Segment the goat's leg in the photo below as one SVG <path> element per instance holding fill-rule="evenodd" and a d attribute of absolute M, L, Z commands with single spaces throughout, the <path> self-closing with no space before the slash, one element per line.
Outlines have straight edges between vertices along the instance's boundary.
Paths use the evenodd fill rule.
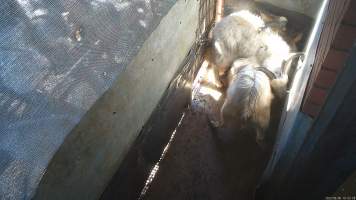
<path fill-rule="evenodd" d="M 256 142 L 262 149 L 266 149 L 267 145 L 267 143 L 266 132 L 269 126 L 270 120 L 270 112 L 271 108 L 272 107 L 268 106 L 258 110 L 256 117 L 257 117 L 255 123 L 256 138 Z"/>
<path fill-rule="evenodd" d="M 222 127 L 224 124 L 225 119 L 224 121 L 224 119 L 226 115 L 228 105 L 226 104 L 228 104 L 226 100 L 225 101 L 220 110 L 219 117 L 217 121 L 210 121 L 213 126 L 216 127 Z"/>
<path fill-rule="evenodd" d="M 286 95 L 288 79 L 288 75 L 284 75 L 280 78 L 276 79 L 270 81 L 270 84 L 274 95 L 281 99 L 283 99 Z"/>
<path fill-rule="evenodd" d="M 215 86 L 219 88 L 222 88 L 223 87 L 223 83 L 221 82 L 219 72 L 220 74 L 219 70 L 220 71 L 218 66 L 213 66 L 214 82 Z"/>
<path fill-rule="evenodd" d="M 256 142 L 259 146 L 263 147 L 261 146 L 264 146 L 265 142 L 265 134 L 263 129 L 261 128 L 256 128 Z"/>
<path fill-rule="evenodd" d="M 257 145 L 261 148 L 262 151 L 266 151 L 268 147 L 268 143 L 266 139 L 266 135 L 265 130 L 264 130 L 260 128 L 258 128 L 256 132 L 256 141 Z"/>

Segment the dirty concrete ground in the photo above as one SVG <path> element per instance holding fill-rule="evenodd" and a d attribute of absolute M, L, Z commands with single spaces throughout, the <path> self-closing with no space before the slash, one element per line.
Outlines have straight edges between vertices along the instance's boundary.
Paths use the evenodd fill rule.
<path fill-rule="evenodd" d="M 193 97 L 191 106 L 186 111 L 181 123 L 177 128 L 174 137 L 166 154 L 160 163 L 159 168 L 143 199 L 156 200 L 163 200 L 202 199 L 206 200 L 211 199 L 241 199 L 246 200 L 253 199 L 254 191 L 263 170 L 267 163 L 272 145 L 268 149 L 264 151 L 257 146 L 254 136 L 245 133 L 233 132 L 220 129 L 213 129 L 209 122 L 210 119 L 215 120 L 218 115 L 218 111 L 224 98 L 224 94 L 221 89 L 214 88 L 212 81 L 208 82 L 210 72 L 208 67 L 204 63 L 198 75 L 197 81 L 201 83 L 193 89 Z"/>
<path fill-rule="evenodd" d="M 151 199 L 155 200 L 166 199 L 175 200 L 190 199 L 217 199 L 253 199 L 253 193 L 259 177 L 261 174 L 266 161 L 266 157 L 257 147 L 253 139 L 247 135 L 243 135 L 231 143 L 220 146 L 207 123 L 207 119 L 203 113 L 195 112 L 189 109 L 182 124 L 178 129 L 173 143 L 165 158 L 161 164 L 160 169 L 147 194 L 145 199 Z"/>

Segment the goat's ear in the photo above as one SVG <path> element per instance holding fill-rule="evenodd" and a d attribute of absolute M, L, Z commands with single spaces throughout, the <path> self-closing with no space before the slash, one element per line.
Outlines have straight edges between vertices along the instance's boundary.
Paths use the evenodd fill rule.
<path fill-rule="evenodd" d="M 259 13 L 261 17 L 264 22 L 268 22 L 272 21 L 272 17 L 268 16 L 269 15 L 262 13 L 264 12 L 259 12 Z"/>
<path fill-rule="evenodd" d="M 232 70 L 235 70 L 235 72 L 239 71 L 240 68 L 247 65 L 251 64 L 255 64 L 248 58 L 240 58 L 236 60 L 235 60 L 232 65 Z"/>

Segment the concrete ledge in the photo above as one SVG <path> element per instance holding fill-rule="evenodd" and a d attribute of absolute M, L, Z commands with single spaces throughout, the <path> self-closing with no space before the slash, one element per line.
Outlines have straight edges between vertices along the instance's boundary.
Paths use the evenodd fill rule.
<path fill-rule="evenodd" d="M 55 155 L 42 179 L 34 199 L 98 199 L 123 159 L 131 145 L 157 105 L 173 77 L 195 40 L 195 34 L 198 24 L 199 1 L 191 1 L 179 0 L 162 20 L 160 24 L 145 43 L 136 57 L 127 69 L 119 75 L 116 82 L 95 104 L 82 119 L 80 123 L 73 130 Z"/>

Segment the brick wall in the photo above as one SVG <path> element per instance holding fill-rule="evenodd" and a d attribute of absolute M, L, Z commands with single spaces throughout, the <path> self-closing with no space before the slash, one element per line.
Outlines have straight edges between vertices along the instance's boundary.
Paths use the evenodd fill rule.
<path fill-rule="evenodd" d="M 326 20 L 321 39 L 318 46 L 318 50 L 315 61 L 313 71 L 310 78 L 306 94 L 302 108 L 302 112 L 314 118 L 317 116 L 326 101 L 329 91 L 332 87 L 337 79 L 338 75 L 343 68 L 350 49 L 353 43 L 356 39 L 356 0 L 347 1 L 349 0 L 331 0 L 329 6 L 329 13 Z"/>

